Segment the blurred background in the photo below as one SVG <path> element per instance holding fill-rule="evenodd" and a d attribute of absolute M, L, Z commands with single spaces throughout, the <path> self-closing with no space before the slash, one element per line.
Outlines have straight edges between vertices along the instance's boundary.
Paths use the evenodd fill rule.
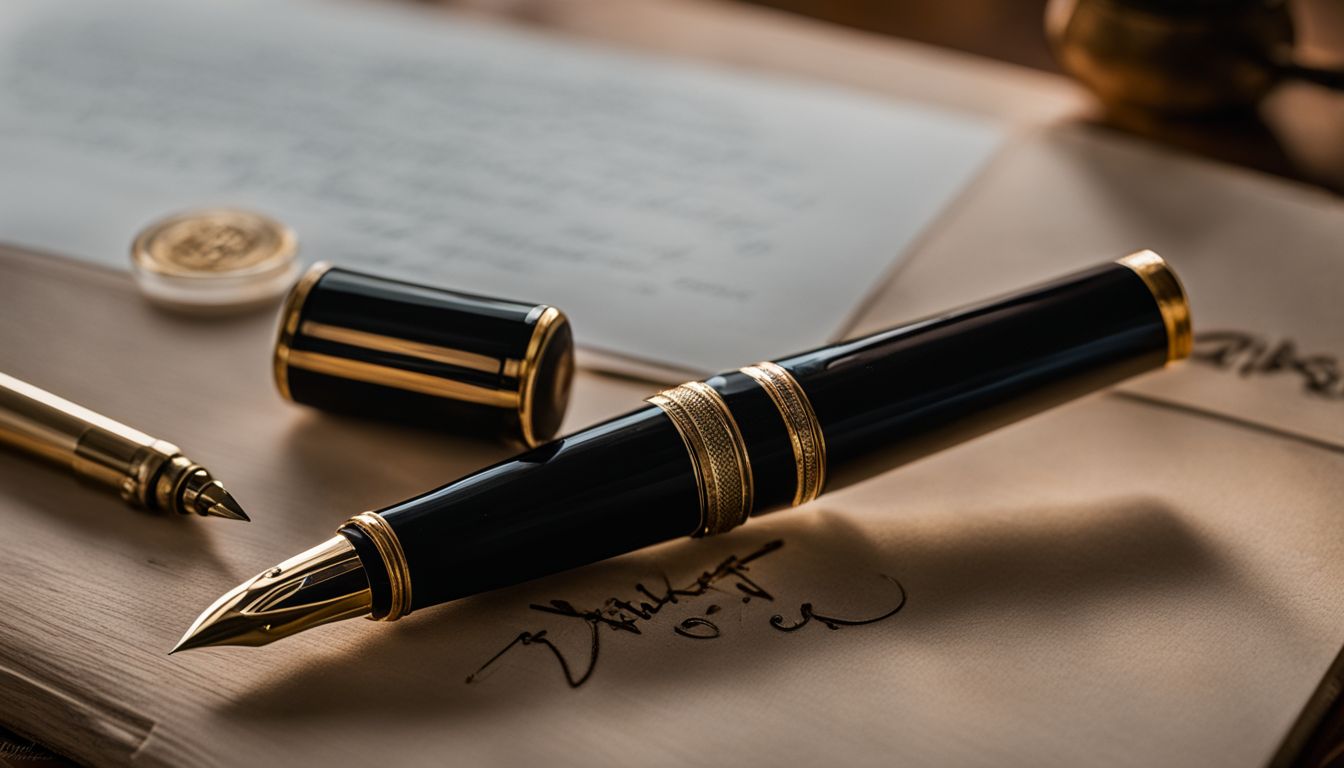
<path fill-rule="evenodd" d="M 964 51 L 1048 71 L 1061 71 L 1048 46 L 1042 24 L 1048 0 L 945 0 L 941 2 L 892 2 L 881 0 L 750 0 L 756 3 L 856 28 Z M 1303 50 L 1323 59 L 1344 58 L 1344 3 L 1339 0 L 1294 0 L 1289 4 L 1297 27 L 1299 45 Z"/>
<path fill-rule="evenodd" d="M 1272 56 L 1287 55 L 1293 63 L 1330 71 L 1334 89 L 1290 77 L 1243 109 L 1219 109 L 1174 115 L 1116 108 L 1114 104 L 1098 112 L 1097 121 L 1203 155 L 1316 185 L 1338 193 L 1344 190 L 1344 96 L 1337 72 L 1344 67 L 1344 3 L 1339 0 L 1010 0 L 946 0 L 937 3 L 878 0 L 747 0 L 753 3 L 882 35 L 921 42 L 1049 72 L 1078 74 L 1077 68 L 1064 66 L 1048 39 L 1044 21 L 1048 9 L 1063 25 L 1070 19 L 1080 27 L 1083 15 L 1127 18 L 1134 23 L 1122 30 L 1115 25 L 1098 25 L 1102 44 L 1127 44 L 1126 33 L 1151 35 L 1128 53 L 1156 61 L 1152 47 L 1163 34 L 1172 45 L 1191 49 L 1183 34 L 1215 38 L 1224 48 L 1269 46 L 1287 34 L 1292 53 L 1266 49 Z M 1195 61 L 1164 61 L 1166 67 L 1194 75 Z M 1279 16 L 1291 19 L 1290 29 L 1266 31 Z M 1085 43 L 1095 48 L 1099 40 L 1095 36 Z M 1248 57 L 1257 51 L 1243 50 Z"/>

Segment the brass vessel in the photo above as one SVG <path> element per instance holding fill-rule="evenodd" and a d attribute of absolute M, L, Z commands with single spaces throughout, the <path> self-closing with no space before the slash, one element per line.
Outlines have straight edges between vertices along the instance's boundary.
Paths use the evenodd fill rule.
<path fill-rule="evenodd" d="M 1187 114 L 1251 108 L 1284 76 L 1294 74 L 1291 53 L 1295 33 L 1286 0 L 1051 0 L 1046 11 L 1046 34 L 1063 69 L 1094 91 L 1108 106 Z"/>

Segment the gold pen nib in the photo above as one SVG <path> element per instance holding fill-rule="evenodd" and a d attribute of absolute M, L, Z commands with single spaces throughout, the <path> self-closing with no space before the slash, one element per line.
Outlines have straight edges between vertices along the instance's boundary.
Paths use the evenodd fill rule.
<path fill-rule="evenodd" d="M 221 645 L 260 646 L 321 624 L 368 614 L 371 610 L 371 596 L 360 560 L 348 540 L 339 535 L 256 576 L 225 594 L 197 618 L 170 653 L 196 648 Z"/>
<path fill-rule="evenodd" d="M 218 480 L 214 479 L 205 469 L 198 467 L 187 476 L 178 497 L 179 511 L 184 514 L 195 514 L 203 516 L 213 516 L 237 520 L 250 521 L 249 517 Z"/>
<path fill-rule="evenodd" d="M 218 481 L 212 481 L 198 495 L 195 503 L 199 514 L 245 521 L 250 521 L 249 517 L 237 502 Z"/>
<path fill-rule="evenodd" d="M 219 481 L 212 476 L 209 471 L 179 453 L 175 453 L 168 458 L 165 468 L 159 475 L 147 506 L 162 511 L 189 515 L 212 516 L 235 520 L 250 521 L 249 517 Z M 175 447 L 167 446 L 175 451 Z"/>

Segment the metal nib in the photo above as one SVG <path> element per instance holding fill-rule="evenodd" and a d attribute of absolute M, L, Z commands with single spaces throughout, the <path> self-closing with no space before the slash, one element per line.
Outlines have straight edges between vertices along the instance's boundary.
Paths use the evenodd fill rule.
<path fill-rule="evenodd" d="M 198 469 L 188 476 L 181 498 L 184 513 L 193 513 L 204 516 L 213 516 L 235 520 L 250 521 L 249 517 L 218 480 L 213 479 L 209 473 L 203 469 Z"/>
<path fill-rule="evenodd" d="M 197 501 L 198 510 L 208 503 L 204 510 L 205 515 L 245 521 L 250 521 L 249 517 L 236 501 L 217 480 L 202 491 Z"/>
<path fill-rule="evenodd" d="M 281 563 L 229 591 L 198 617 L 170 653 L 202 647 L 227 645 L 260 646 L 322 624 L 368 614 L 372 607 L 368 582 L 357 554 L 346 538 L 338 535 L 320 545 Z"/>

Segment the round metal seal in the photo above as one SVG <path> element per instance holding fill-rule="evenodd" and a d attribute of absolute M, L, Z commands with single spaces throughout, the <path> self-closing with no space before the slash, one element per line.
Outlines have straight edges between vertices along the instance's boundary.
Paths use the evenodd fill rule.
<path fill-rule="evenodd" d="M 282 295 L 297 276 L 297 239 L 292 230 L 273 218 L 249 211 L 225 208 L 187 211 L 153 222 L 141 231 L 131 246 L 131 262 L 142 291 L 152 300 L 178 309 L 201 310 L 241 309 L 266 304 Z"/>

